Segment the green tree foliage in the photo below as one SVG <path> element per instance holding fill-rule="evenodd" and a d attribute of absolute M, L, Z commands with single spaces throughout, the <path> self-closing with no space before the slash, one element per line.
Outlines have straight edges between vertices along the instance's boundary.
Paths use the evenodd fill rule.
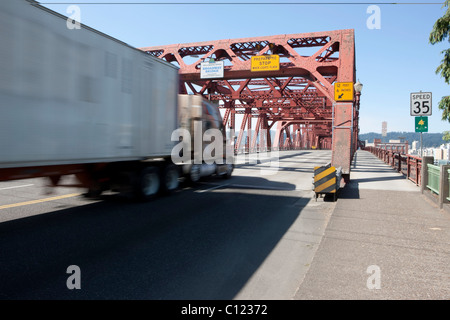
<path fill-rule="evenodd" d="M 430 43 L 434 45 L 435 44 L 447 40 L 450 42 L 449 31 L 450 33 L 450 0 L 446 0 L 444 3 L 443 8 L 446 7 L 447 9 L 444 15 L 436 21 L 430 34 L 429 39 Z M 444 79 L 447 84 L 450 84 L 450 49 L 446 49 L 441 52 L 443 54 L 443 58 L 440 65 L 436 68 L 436 74 L 440 74 Z M 444 96 L 439 103 L 438 107 L 443 111 L 442 120 L 446 120 L 450 123 L 450 96 Z"/>
<path fill-rule="evenodd" d="M 445 141 L 450 141 L 450 131 L 445 131 L 444 130 L 442 139 Z"/>

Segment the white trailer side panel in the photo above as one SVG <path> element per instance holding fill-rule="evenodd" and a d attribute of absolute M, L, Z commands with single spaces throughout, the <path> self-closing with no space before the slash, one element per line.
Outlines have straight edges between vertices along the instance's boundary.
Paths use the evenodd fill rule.
<path fill-rule="evenodd" d="M 1 0 L 0 5 L 0 139 L 0 168 L 130 160 L 170 155 L 174 143 L 170 140 L 172 131 L 177 128 L 177 68 L 107 36 L 88 28 L 67 29 L 66 18 L 34 6 L 24 0 Z"/>

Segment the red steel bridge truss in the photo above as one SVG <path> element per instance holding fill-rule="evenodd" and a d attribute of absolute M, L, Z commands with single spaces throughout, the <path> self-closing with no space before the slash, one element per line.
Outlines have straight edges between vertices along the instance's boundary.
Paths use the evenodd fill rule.
<path fill-rule="evenodd" d="M 180 85 L 179 92 L 203 95 L 210 100 L 217 101 L 223 110 L 223 122 L 232 133 L 238 131 L 234 146 L 236 151 L 243 149 L 247 151 L 289 149 L 332 149 L 332 166 L 341 167 L 344 175 L 350 173 L 350 163 L 358 144 L 359 95 L 356 95 L 353 101 L 341 102 L 334 101 L 334 82 L 355 82 L 355 58 L 354 31 L 349 29 L 332 31 L 222 40 L 139 48 L 145 52 L 179 66 Z M 279 70 L 267 71 L 251 71 L 251 57 L 266 54 L 278 55 L 280 63 Z M 224 61 L 224 76 L 219 79 L 200 79 L 200 63 L 210 59 L 217 61 Z M 240 128 L 236 128 L 236 115 L 242 118 Z M 269 134 L 271 130 L 276 132 L 274 137 Z M 244 131 L 248 132 L 244 139 Z"/>

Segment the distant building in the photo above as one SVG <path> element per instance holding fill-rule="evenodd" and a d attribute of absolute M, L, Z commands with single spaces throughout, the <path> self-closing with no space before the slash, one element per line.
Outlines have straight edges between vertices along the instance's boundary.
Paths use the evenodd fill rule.
<path fill-rule="evenodd" d="M 437 164 L 443 161 L 450 161 L 450 144 L 448 143 L 449 144 L 444 144 L 442 145 L 438 148 L 425 148 L 423 151 L 423 156 L 433 156 L 434 158 L 435 164 Z M 412 152 L 409 154 L 413 154 Z M 417 154 L 420 153 L 419 151 Z"/>
<path fill-rule="evenodd" d="M 376 144 L 374 142 L 370 143 L 369 144 L 369 140 L 366 139 L 365 141 L 365 145 L 366 147 L 370 147 L 370 146 L 372 147 Z"/>
<path fill-rule="evenodd" d="M 385 137 L 387 136 L 387 123 L 388 122 L 384 121 L 382 123 L 382 136 Z"/>

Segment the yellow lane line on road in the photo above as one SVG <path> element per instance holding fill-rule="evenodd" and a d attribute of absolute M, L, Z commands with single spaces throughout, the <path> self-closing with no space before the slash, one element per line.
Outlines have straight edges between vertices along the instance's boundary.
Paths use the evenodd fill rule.
<path fill-rule="evenodd" d="M 0 208 L 0 210 L 10 208 L 28 205 L 40 203 L 57 200 L 66 198 L 75 197 L 81 195 L 81 193 L 74 193 L 70 194 L 52 197 L 41 199 L 28 201 L 17 203 L 5 205 L 1 205 Z"/>

